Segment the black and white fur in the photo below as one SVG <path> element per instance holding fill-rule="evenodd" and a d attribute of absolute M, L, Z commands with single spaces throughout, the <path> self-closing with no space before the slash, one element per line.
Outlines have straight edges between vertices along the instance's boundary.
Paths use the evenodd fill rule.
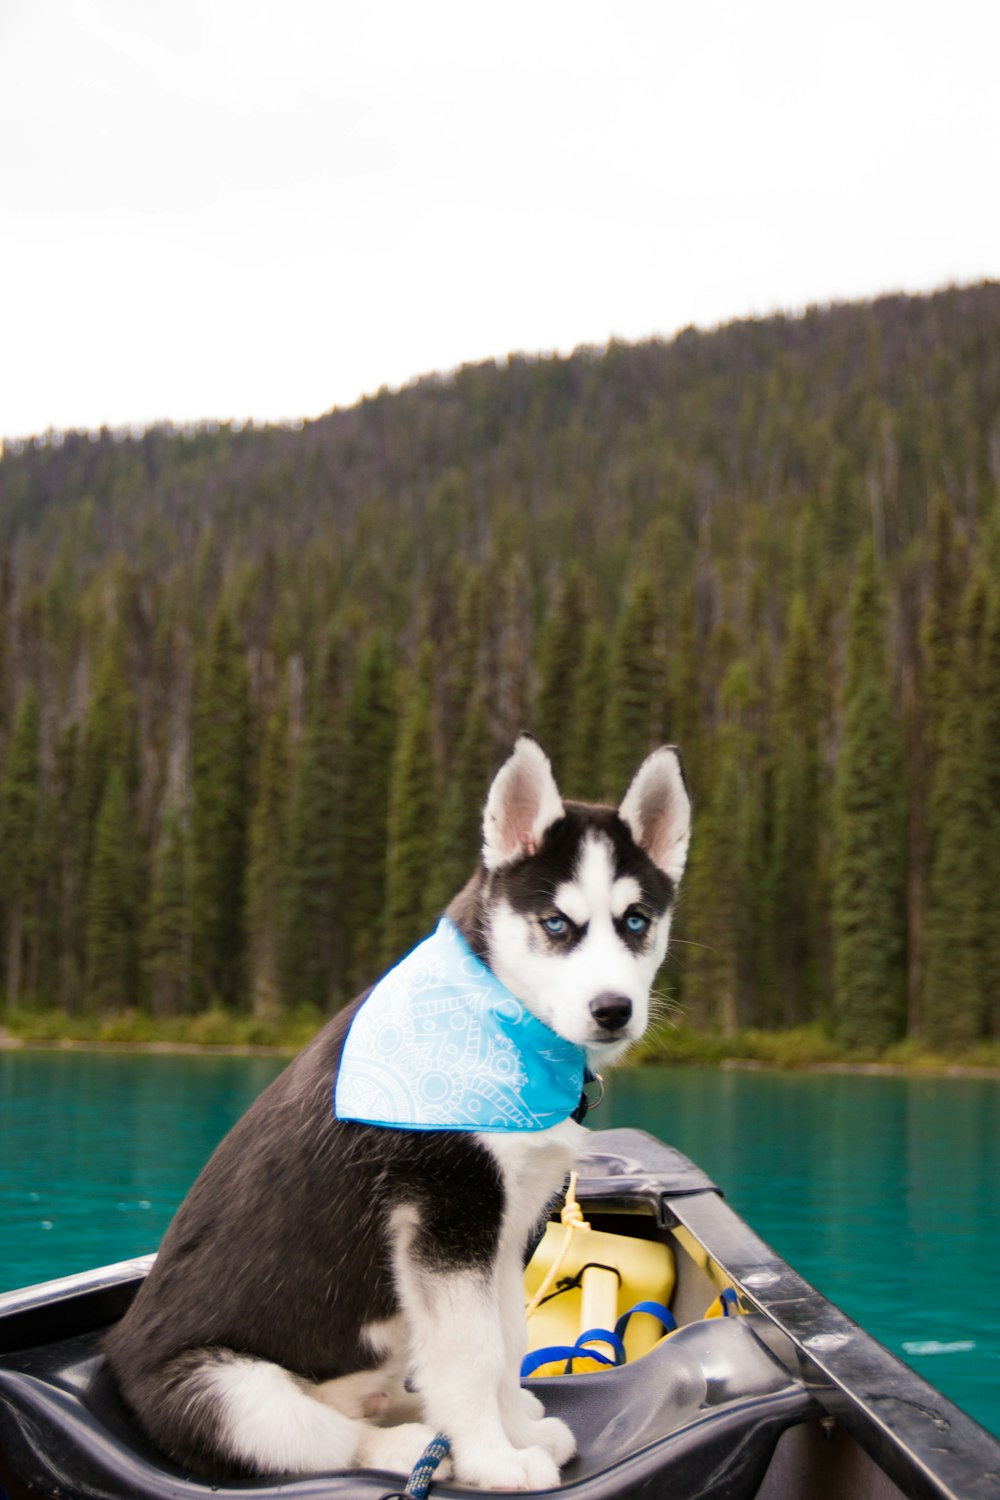
<path fill-rule="evenodd" d="M 553 1486 L 576 1445 L 570 1430 L 518 1384 L 524 1341 L 522 1270 L 528 1237 L 570 1170 L 586 1134 L 574 1120 L 534 1133 L 411 1132 L 337 1121 L 330 1098 L 344 1038 L 359 1000 L 329 1023 L 222 1141 L 176 1215 L 147 1281 L 105 1344 L 121 1393 L 148 1437 L 181 1467 L 217 1479 L 368 1467 L 406 1473 L 437 1430 L 450 1436 L 454 1477 L 487 1488 L 542 1489 Z M 684 867 L 689 837 L 689 804 L 676 750 L 661 748 L 643 762 L 619 809 L 562 802 L 547 757 L 531 736 L 522 736 L 490 788 L 484 816 L 482 863 L 447 913 L 501 981 L 553 1030 L 584 1047 L 595 1070 L 614 1060 L 646 1029 L 650 985 L 666 951 L 674 893 Z"/>

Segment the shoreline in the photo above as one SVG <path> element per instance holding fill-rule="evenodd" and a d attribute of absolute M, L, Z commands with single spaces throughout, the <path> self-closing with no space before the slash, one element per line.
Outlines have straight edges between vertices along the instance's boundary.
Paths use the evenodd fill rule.
<path fill-rule="evenodd" d="M 909 1064 L 888 1062 L 837 1062 L 833 1061 L 791 1064 L 780 1064 L 754 1059 L 733 1057 L 721 1059 L 717 1064 L 704 1064 L 722 1071 L 755 1071 L 831 1074 L 940 1078 L 945 1077 L 1000 1080 L 1000 1067 L 977 1064 L 950 1063 L 946 1061 Z"/>
<path fill-rule="evenodd" d="M 33 1039 L 0 1033 L 0 1052 L 37 1050 L 63 1052 L 130 1053 L 161 1055 L 212 1055 L 294 1057 L 302 1048 L 292 1045 L 236 1043 L 207 1043 L 160 1041 L 103 1041 L 95 1039 Z"/>
<path fill-rule="evenodd" d="M 979 1064 L 929 1060 L 922 1063 L 827 1061 L 780 1063 L 760 1059 L 732 1056 L 713 1061 L 686 1058 L 673 1060 L 668 1057 L 644 1058 L 624 1067 L 674 1069 L 700 1067 L 717 1071 L 774 1072 L 808 1074 L 836 1074 L 891 1077 L 915 1077 L 1000 1080 L 1000 1067 Z M 0 1031 L 0 1052 L 38 1051 L 152 1055 L 270 1057 L 292 1059 L 302 1048 L 291 1044 L 205 1043 L 174 1041 L 103 1041 L 95 1039 L 31 1039 Z"/>

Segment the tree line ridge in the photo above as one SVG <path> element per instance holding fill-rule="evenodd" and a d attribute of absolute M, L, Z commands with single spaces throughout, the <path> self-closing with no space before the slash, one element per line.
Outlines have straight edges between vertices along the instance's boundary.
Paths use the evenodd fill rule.
<path fill-rule="evenodd" d="M 734 324 L 665 341 L 461 368 L 305 424 L 63 434 L 7 445 L 0 466 L 0 955 L 6 1008 L 86 1015 L 142 1008 L 164 1018 L 214 1007 L 265 1017 L 341 1005 L 420 936 L 472 867 L 486 783 L 520 728 L 531 728 L 548 749 L 565 795 L 617 801 L 645 751 L 666 740 L 681 746 L 695 807 L 695 833 L 662 990 L 693 1023 L 725 1032 L 821 1023 L 851 1046 L 881 1047 L 907 1035 L 953 1051 L 1000 1033 L 1000 913 L 1000 284 L 987 284 Z"/>

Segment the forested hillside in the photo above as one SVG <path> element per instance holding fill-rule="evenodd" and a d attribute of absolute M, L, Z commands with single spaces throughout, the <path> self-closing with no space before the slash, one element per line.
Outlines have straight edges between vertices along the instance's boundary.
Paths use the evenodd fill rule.
<path fill-rule="evenodd" d="M 781 1027 L 820 1018 L 848 1044 L 875 1047 L 908 1033 L 957 1050 L 1000 1026 L 1000 508 L 1000 283 L 739 324 L 659 342 L 465 368 L 297 427 L 54 434 L 8 447 L 0 463 L 0 928 L 3 1009 L 100 1013 L 141 1006 L 162 1017 L 218 1006 L 268 1017 L 308 1004 L 326 1012 L 351 996 L 423 931 L 470 869 L 486 782 L 520 728 L 531 727 L 550 752 L 565 795 L 619 798 L 644 752 L 664 740 L 681 746 L 696 807 L 693 854 L 663 985 L 697 1025 Z"/>

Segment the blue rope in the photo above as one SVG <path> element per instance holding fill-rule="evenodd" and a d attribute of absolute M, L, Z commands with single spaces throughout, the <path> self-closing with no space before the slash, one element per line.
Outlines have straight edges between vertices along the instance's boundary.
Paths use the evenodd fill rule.
<path fill-rule="evenodd" d="M 403 1493 L 407 1500 L 426 1500 L 433 1476 L 442 1460 L 449 1454 L 451 1446 L 448 1438 L 440 1432 L 431 1441 L 411 1472 Z"/>

